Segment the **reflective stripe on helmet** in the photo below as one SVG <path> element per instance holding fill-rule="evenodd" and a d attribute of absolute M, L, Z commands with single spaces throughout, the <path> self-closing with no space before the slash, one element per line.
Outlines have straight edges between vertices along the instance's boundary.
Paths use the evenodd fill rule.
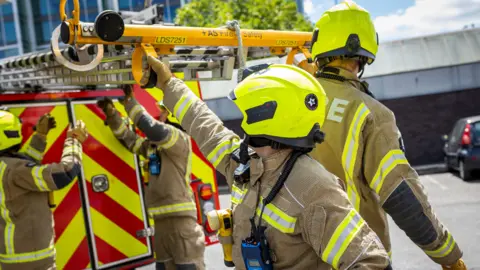
<path fill-rule="evenodd" d="M 296 217 L 292 217 L 287 214 L 281 210 L 271 203 L 267 204 L 263 212 L 262 217 L 263 220 L 273 227 L 284 233 L 294 233 L 295 226 L 297 219 Z M 260 197 L 260 201 L 258 206 L 256 210 L 257 215 L 260 216 L 263 205 L 263 197 Z"/>
<path fill-rule="evenodd" d="M 397 165 L 402 164 L 409 164 L 405 156 L 403 151 L 399 149 L 394 149 L 396 150 L 391 150 L 383 157 L 373 178 L 370 183 L 370 187 L 379 195 L 384 181 L 387 176 Z"/>
<path fill-rule="evenodd" d="M 365 224 L 365 222 L 361 216 L 353 208 L 338 226 L 329 240 L 327 245 L 325 249 L 322 253 L 322 260 L 328 263 L 334 267 L 334 269 L 339 269 L 338 264 L 340 259 L 351 242 L 357 234 Z"/>
<path fill-rule="evenodd" d="M 349 129 L 345 143 L 342 156 L 342 165 L 344 169 L 345 173 L 345 177 L 347 185 L 347 193 L 350 200 L 358 212 L 360 208 L 360 198 L 355 186 L 353 182 L 354 174 L 354 169 L 356 161 L 360 139 L 360 135 L 362 127 L 365 122 L 366 118 L 370 113 L 369 109 L 368 109 L 364 103 L 362 103 L 358 107 L 351 123 Z"/>
<path fill-rule="evenodd" d="M 196 210 L 196 205 L 192 202 L 188 202 L 186 203 L 182 203 L 167 205 L 158 207 L 150 208 L 148 210 L 150 216 L 160 215 L 178 212 L 188 211 L 192 210 Z"/>

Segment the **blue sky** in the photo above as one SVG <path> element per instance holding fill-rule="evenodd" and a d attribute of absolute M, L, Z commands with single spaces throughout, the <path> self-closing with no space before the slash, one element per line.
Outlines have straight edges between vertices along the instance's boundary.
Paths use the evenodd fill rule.
<path fill-rule="evenodd" d="M 433 34 L 449 31 L 461 30 L 467 25 L 471 28 L 471 23 L 480 28 L 480 0 L 356 0 L 355 2 L 369 11 L 375 24 L 376 29 L 379 34 L 380 42 Z M 312 21 L 316 22 L 323 12 L 335 4 L 335 0 L 304 0 L 304 8 L 306 13 Z M 344 0 L 338 0 L 339 3 Z"/>

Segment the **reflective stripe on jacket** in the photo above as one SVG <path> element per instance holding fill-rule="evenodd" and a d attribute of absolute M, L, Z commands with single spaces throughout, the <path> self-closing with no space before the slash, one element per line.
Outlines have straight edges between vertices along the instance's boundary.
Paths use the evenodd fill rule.
<path fill-rule="evenodd" d="M 151 154 L 156 154 L 160 162 L 160 175 L 151 175 L 147 168 L 148 178 L 148 185 L 146 189 L 146 198 L 149 215 L 155 218 L 164 218 L 170 216 L 190 216 L 196 219 L 197 213 L 190 184 L 191 171 L 192 167 L 192 148 L 190 138 L 185 132 L 171 125 L 163 123 L 152 118 L 140 104 L 135 99 L 131 99 L 125 105 L 126 112 L 135 124 L 146 136 L 146 138 L 141 137 L 128 127 L 126 123 L 117 112 L 112 116 L 107 117 L 107 123 L 115 136 L 118 139 L 133 153 L 141 155 L 148 160 Z"/>
<path fill-rule="evenodd" d="M 414 169 L 409 165 L 401 146 L 402 138 L 396 124 L 395 117 L 392 111 L 370 96 L 363 92 L 363 88 L 354 74 L 342 69 L 338 69 L 338 74 L 329 74 L 331 78 L 318 78 L 328 96 L 327 115 L 322 129 L 326 134 L 325 141 L 314 149 L 310 155 L 321 163 L 329 171 L 341 178 L 345 183 L 349 199 L 367 223 L 379 236 L 387 250 L 391 253 L 391 246 L 386 212 L 391 215 L 394 220 L 421 249 L 437 263 L 449 265 L 454 264 L 461 256 L 461 252 L 448 231 L 437 218 L 430 205 L 425 192 Z M 335 80 L 331 76 L 341 76 L 347 79 L 346 81 Z"/>
<path fill-rule="evenodd" d="M 389 264 L 389 258 L 377 237 L 353 208 L 337 179 L 323 168 L 320 164 L 307 156 L 302 156 L 297 161 L 284 185 L 274 200 L 263 209 L 261 225 L 267 227 L 266 234 L 271 251 L 274 269 L 316 269 L 320 270 L 337 268 L 385 269 Z M 194 138 L 203 154 L 209 159 L 218 171 L 226 176 L 227 182 L 232 189 L 234 207 L 233 214 L 233 251 L 232 256 L 236 269 L 241 270 L 245 269 L 240 247 L 241 241 L 249 236 L 251 231 L 250 218 L 254 216 L 258 226 L 262 205 L 257 199 L 266 197 L 276 181 L 286 161 L 290 154 L 290 150 L 282 150 L 267 158 L 252 158 L 250 166 L 251 171 L 250 180 L 245 187 L 236 186 L 233 182 L 233 174 L 238 165 L 231 157 L 231 153 L 240 146 L 240 138 L 235 133 L 224 127 L 220 119 L 209 110 L 205 103 L 195 96 L 181 80 L 172 77 L 164 90 L 164 104 L 178 115 L 182 115 L 180 122 L 186 131 Z"/>
<path fill-rule="evenodd" d="M 53 257 L 55 253 L 53 230 L 53 216 L 48 203 L 49 192 L 69 184 L 78 175 L 82 152 L 82 147 L 75 139 L 67 138 L 65 142 L 61 162 L 42 165 L 30 159 L 19 156 L 0 156 L 0 205 L 1 209 L 0 230 L 0 264 L 10 264 L 38 262 L 44 259 Z M 39 143 L 32 143 L 39 140 L 32 138 L 31 145 L 26 149 L 33 149 L 42 155 L 45 148 L 46 142 Z"/>

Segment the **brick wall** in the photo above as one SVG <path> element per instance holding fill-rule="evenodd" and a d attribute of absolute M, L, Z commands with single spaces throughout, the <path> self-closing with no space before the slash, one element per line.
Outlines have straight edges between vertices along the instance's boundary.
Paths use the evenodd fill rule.
<path fill-rule="evenodd" d="M 441 136 L 450 132 L 455 122 L 461 118 L 474 115 L 480 115 L 480 89 L 473 89 L 454 92 L 387 100 L 381 101 L 395 113 L 398 126 L 403 136 L 408 160 L 414 165 L 419 165 L 443 162 L 443 143 Z"/>
<path fill-rule="evenodd" d="M 446 93 L 395 99 L 380 101 L 394 112 L 396 116 L 397 124 L 402 133 L 406 149 L 406 155 L 411 164 L 415 165 L 419 165 L 443 162 L 443 143 L 441 136 L 450 132 L 455 122 L 460 118 L 475 115 L 480 115 L 480 89 L 473 89 Z M 241 120 L 224 121 L 225 126 L 234 131 L 241 136 L 243 136 L 243 132 L 240 127 Z M 217 173 L 218 185 L 226 185 L 225 178 L 221 175 Z"/>

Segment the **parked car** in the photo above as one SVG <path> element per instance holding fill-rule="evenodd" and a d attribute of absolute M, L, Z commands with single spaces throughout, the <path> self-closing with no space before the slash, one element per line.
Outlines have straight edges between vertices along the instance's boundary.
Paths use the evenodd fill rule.
<path fill-rule="evenodd" d="M 443 135 L 443 139 L 445 143 L 444 147 L 445 161 L 448 170 L 457 170 L 461 178 L 466 181 L 471 180 L 473 170 L 480 170 L 480 115 L 458 119 L 449 135 Z"/>

